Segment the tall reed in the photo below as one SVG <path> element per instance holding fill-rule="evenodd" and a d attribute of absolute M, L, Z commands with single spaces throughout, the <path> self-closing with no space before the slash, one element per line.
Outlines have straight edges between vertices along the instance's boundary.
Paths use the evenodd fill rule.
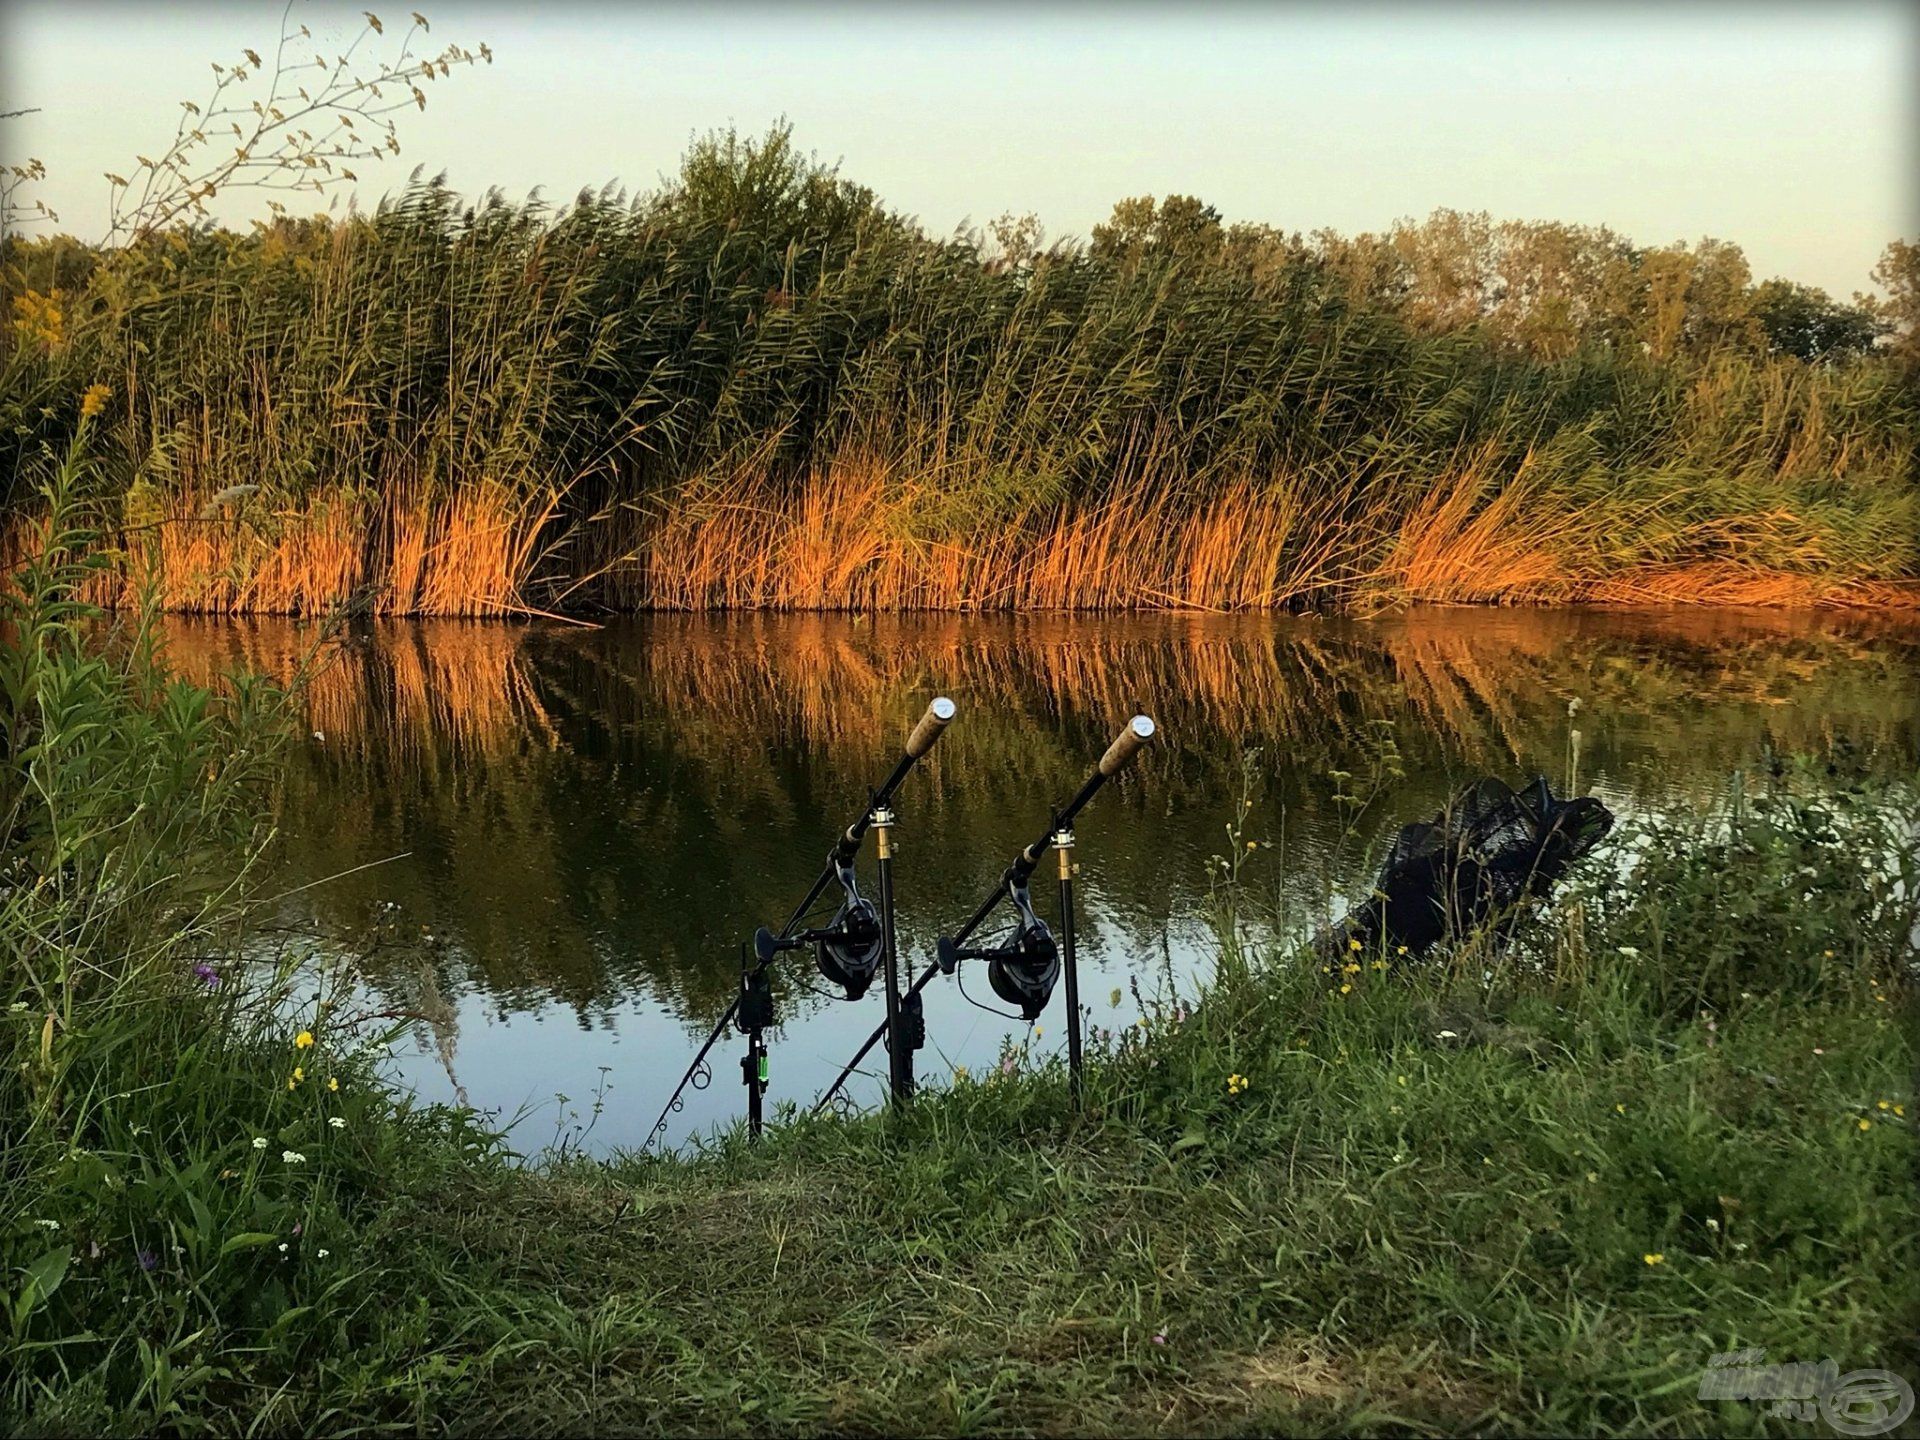
<path fill-rule="evenodd" d="M 1420 310 L 1352 290 L 1335 243 L 1238 242 L 1202 252 L 1061 247 L 1014 262 L 971 240 L 938 241 L 774 135 L 763 142 L 702 141 L 675 181 L 638 199 L 586 192 L 568 207 L 460 200 L 437 182 L 416 183 L 374 213 L 231 231 L 175 229 L 110 255 L 64 240 L 6 241 L 0 271 L 15 316 L 0 374 L 0 477 L 70 431 L 83 392 L 106 386 L 100 427 L 122 494 L 123 556 L 97 597 L 117 602 L 145 583 L 178 610 L 309 612 L 350 598 L 387 613 L 478 614 L 584 607 L 1276 608 L 1392 598 L 1511 601 L 1638 598 L 1886 601 L 1920 572 L 1920 505 L 1914 485 L 1920 402 L 1898 361 L 1870 355 L 1809 362 L 1724 338 L 1653 355 L 1608 320 L 1550 359 L 1480 320 L 1439 328 Z"/>

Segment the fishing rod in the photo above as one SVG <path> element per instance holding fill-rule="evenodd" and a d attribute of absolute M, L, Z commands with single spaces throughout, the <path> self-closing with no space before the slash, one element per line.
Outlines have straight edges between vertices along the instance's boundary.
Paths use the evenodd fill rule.
<path fill-rule="evenodd" d="M 706 1059 L 730 1023 L 737 1021 L 749 1040 L 741 1071 L 748 1094 L 749 1134 L 760 1134 L 768 1068 L 764 1033 L 775 1023 L 769 967 L 778 954 L 810 944 L 817 947 L 819 966 L 827 978 L 845 986 L 850 1000 L 865 992 L 881 959 L 886 965 L 890 1019 L 898 1006 L 893 916 L 891 830 L 896 822 L 891 806 L 893 795 L 917 762 L 929 752 L 957 711 L 952 699 L 936 696 L 912 730 L 895 765 L 834 843 L 818 876 L 777 934 L 761 926 L 749 947 L 741 947 L 739 989 L 676 1087 L 643 1145 L 643 1150 L 666 1131 L 670 1115 L 683 1109 L 686 1088 L 704 1089 L 713 1076 Z M 880 906 L 858 894 L 853 863 L 870 828 L 877 832 L 880 863 Z M 797 928 L 835 880 L 842 886 L 842 904 L 829 926 L 802 931 Z"/>
<path fill-rule="evenodd" d="M 1020 1007 L 1023 1019 L 1031 1021 L 1042 1011 L 1064 969 L 1067 986 L 1070 1085 L 1076 1104 L 1080 1096 L 1081 1037 L 1073 913 L 1073 821 L 1110 778 L 1124 770 L 1157 732 L 1153 719 L 1143 714 L 1132 717 L 1070 800 L 1053 810 L 1045 831 L 1018 853 L 977 909 L 955 934 L 937 939 L 936 960 L 915 979 L 905 998 L 917 1003 L 921 992 L 936 976 L 953 974 L 964 959 L 987 960 L 991 985 L 1000 997 Z M 1029 891 L 1031 877 L 1049 848 L 1059 851 L 1063 949 L 1033 909 Z M 967 948 L 965 943 L 1003 901 L 1011 901 L 1017 914 L 1015 931 L 998 946 Z M 833 1099 L 874 1046 L 890 1033 L 886 1024 L 877 1027 L 812 1108 L 818 1115 Z"/>

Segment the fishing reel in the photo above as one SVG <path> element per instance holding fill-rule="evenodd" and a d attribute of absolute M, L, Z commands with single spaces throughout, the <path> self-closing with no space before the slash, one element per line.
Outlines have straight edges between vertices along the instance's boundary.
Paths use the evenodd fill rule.
<path fill-rule="evenodd" d="M 859 893 L 852 860 L 842 860 L 837 853 L 829 858 L 844 895 L 841 905 L 828 926 L 782 937 L 761 926 L 754 938 L 755 953 L 763 966 L 780 953 L 810 944 L 816 947 L 816 967 L 827 980 L 846 989 L 846 1000 L 859 1000 L 871 985 L 883 956 L 883 931 L 877 906 Z"/>
<path fill-rule="evenodd" d="M 1016 929 L 998 945 L 986 947 L 961 947 L 948 937 L 941 937 L 936 944 L 936 962 L 942 974 L 953 975 L 962 960 L 986 960 L 991 988 L 1003 1000 L 1019 1009 L 1022 1019 L 1031 1022 L 1043 1012 L 1061 975 L 1060 951 L 1049 928 L 1033 909 L 1027 883 L 1010 870 L 1006 878 L 1007 892 L 1017 911 Z"/>

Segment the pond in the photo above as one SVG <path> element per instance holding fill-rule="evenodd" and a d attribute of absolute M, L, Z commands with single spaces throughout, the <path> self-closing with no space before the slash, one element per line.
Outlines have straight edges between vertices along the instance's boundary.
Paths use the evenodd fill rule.
<path fill-rule="evenodd" d="M 780 925 L 932 696 L 951 695 L 959 717 L 898 795 L 896 882 L 904 961 L 917 971 L 1082 777 L 1130 714 L 1152 714 L 1161 731 L 1136 768 L 1097 797 L 1079 822 L 1081 991 L 1096 1027 L 1130 1024 L 1144 995 L 1206 976 L 1209 858 L 1233 851 L 1283 927 L 1304 930 L 1364 883 L 1380 840 L 1475 776 L 1576 778 L 1618 811 L 1706 802 L 1769 744 L 1787 751 L 1848 743 L 1907 773 L 1920 749 L 1920 622 L 1838 612 L 1428 609 L 1374 619 L 1258 616 L 642 616 L 605 623 L 371 622 L 328 644 L 307 696 L 308 724 L 282 802 L 273 883 L 287 928 L 339 937 L 385 1002 L 414 1021 L 395 1063 L 417 1094 L 524 1118 L 513 1137 L 523 1151 L 583 1131 L 588 1149 L 638 1147 L 737 984 L 739 946 L 758 924 Z M 809 1105 L 881 1018 L 880 991 L 841 1003 L 802 954 L 781 963 L 768 1101 Z M 1064 1045 L 1059 994 L 1031 1033 L 975 976 L 929 987 L 922 1079 L 994 1065 L 1009 1038 L 1045 1055 Z M 238 665 L 284 674 L 315 633 L 292 622 L 179 620 L 165 631 L 173 661 L 190 676 Z M 676 1145 L 741 1115 L 740 1038 L 730 1033 L 662 1140 Z M 877 1050 L 849 1090 L 861 1104 L 878 1099 Z M 1053 918 L 1050 867 L 1033 887 L 1042 917 Z M 872 842 L 860 870 L 872 892 Z"/>

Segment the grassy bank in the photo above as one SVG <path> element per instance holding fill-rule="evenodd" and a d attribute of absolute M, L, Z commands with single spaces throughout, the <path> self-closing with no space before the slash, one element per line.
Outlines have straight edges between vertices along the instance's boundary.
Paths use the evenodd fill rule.
<path fill-rule="evenodd" d="M 1910 1280 L 1915 1254 L 1911 803 L 1824 760 L 1760 772 L 1736 806 L 1614 842 L 1620 875 L 1589 874 L 1507 955 L 1471 953 L 1407 973 L 1364 953 L 1335 966 L 1245 948 L 1241 887 L 1218 890 L 1219 967 L 1205 995 L 1144 1005 L 1139 1025 L 1095 1044 L 1087 1115 L 1069 1114 L 1059 1071 L 1012 1052 L 993 1074 L 961 1077 L 906 1118 L 786 1123 L 751 1149 L 736 1134 L 697 1155 L 522 1164 L 467 1116 L 414 1107 L 375 1078 L 385 1020 L 341 967 L 263 951 L 246 901 L 284 713 L 268 692 L 223 680 L 214 695 L 157 675 L 135 629 L 101 653 L 82 646 L 71 596 L 86 577 L 71 561 L 29 573 L 8 600 L 6 874 L 0 896 L 0 1261 L 6 1277 L 0 1427 L 18 1434 L 743 1431 L 1241 1432 L 1261 1429 L 1660 1433 L 1759 1429 L 1755 1407 L 1692 1399 L 1713 1352 L 1766 1345 L 1775 1357 L 1915 1371 Z M 71 466 L 42 497 L 75 550 L 85 549 Z"/>
<path fill-rule="evenodd" d="M 1506 224 L 1451 213 L 1362 237 L 1234 224 L 1187 197 L 1123 202 L 1089 243 L 1041 248 L 1030 225 L 943 241 L 775 134 L 756 142 L 723 135 L 696 144 L 675 179 L 636 199 L 586 193 L 561 210 L 413 185 L 373 215 L 279 223 L 247 234 L 175 227 L 111 252 L 60 238 L 0 241 L 0 284 L 12 309 L 0 379 L 0 480 L 14 509 L 31 502 L 29 468 L 43 442 L 60 447 L 89 403 L 114 481 L 121 544 L 94 597 L 123 604 L 146 584 L 173 610 L 314 613 L 353 600 L 389 613 L 497 614 L 530 608 L 1265 608 L 1381 601 L 1910 602 L 1920 567 L 1912 349 L 1874 350 L 1872 317 L 1778 281 L 1756 284 L 1734 245 L 1639 247 L 1600 227 Z"/>

